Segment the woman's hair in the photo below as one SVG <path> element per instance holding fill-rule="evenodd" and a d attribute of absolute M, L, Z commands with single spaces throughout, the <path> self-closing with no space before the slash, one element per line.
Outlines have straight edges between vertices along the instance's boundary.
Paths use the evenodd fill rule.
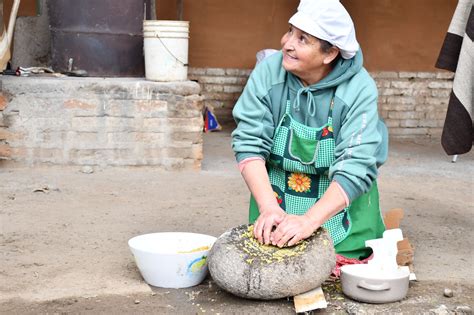
<path fill-rule="evenodd" d="M 320 42 L 320 51 L 326 54 L 330 52 L 330 50 L 334 45 L 327 41 L 322 39 L 318 39 Z M 335 59 L 331 62 L 331 66 L 334 67 L 341 55 L 340 52 L 339 52 Z"/>
<path fill-rule="evenodd" d="M 325 40 L 321 39 L 319 39 L 320 43 L 320 48 L 323 53 L 329 53 L 330 49 L 334 46 L 331 43 Z"/>

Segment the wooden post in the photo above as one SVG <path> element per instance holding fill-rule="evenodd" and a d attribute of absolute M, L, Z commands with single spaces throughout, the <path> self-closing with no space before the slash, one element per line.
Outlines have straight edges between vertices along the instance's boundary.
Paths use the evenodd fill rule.
<path fill-rule="evenodd" d="M 151 20 L 157 20 L 156 5 L 156 0 L 151 0 L 151 9 L 150 7 L 151 13 L 150 11 L 151 15 L 150 16 Z"/>
<path fill-rule="evenodd" d="M 10 14 L 9 24 L 7 29 L 5 30 L 3 23 L 4 19 L 3 18 L 3 0 L 2 3 L 2 24 L 0 36 L 0 72 L 6 69 L 8 62 L 11 58 L 10 49 L 13 37 L 13 33 L 16 19 L 20 3 L 20 0 L 14 0 L 11 13 Z"/>
<path fill-rule="evenodd" d="M 183 6 L 184 8 L 183 0 L 177 0 L 177 16 L 178 20 L 182 21 L 183 19 Z"/>

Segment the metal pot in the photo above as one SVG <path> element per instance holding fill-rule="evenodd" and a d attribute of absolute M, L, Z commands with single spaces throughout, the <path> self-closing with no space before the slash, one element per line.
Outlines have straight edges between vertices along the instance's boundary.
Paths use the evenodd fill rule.
<path fill-rule="evenodd" d="M 374 272 L 373 266 L 364 264 L 358 265 L 346 265 L 341 268 L 341 281 L 343 293 L 354 300 L 370 303 L 387 303 L 401 300 L 406 297 L 409 285 L 409 271 L 405 269 L 400 268 L 392 272 Z"/>

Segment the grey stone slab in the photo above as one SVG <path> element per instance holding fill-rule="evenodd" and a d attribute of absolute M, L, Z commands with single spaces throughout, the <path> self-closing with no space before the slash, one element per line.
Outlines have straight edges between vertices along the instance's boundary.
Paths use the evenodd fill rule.
<path fill-rule="evenodd" d="M 328 278 L 335 265 L 336 258 L 332 241 L 326 230 L 320 229 L 309 238 L 295 246 L 283 248 L 261 245 L 253 236 L 248 225 L 241 225 L 221 235 L 214 244 L 208 257 L 208 267 L 214 281 L 223 289 L 235 295 L 246 298 L 268 300 L 293 296 L 318 287 Z"/>

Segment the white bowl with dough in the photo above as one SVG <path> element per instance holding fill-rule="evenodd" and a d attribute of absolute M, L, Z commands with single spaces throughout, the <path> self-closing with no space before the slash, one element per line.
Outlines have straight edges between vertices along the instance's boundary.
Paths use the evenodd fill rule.
<path fill-rule="evenodd" d="M 197 285 L 203 281 L 206 276 L 208 271 L 207 264 L 207 259 L 208 253 L 216 239 L 215 237 L 208 235 L 194 233 L 178 232 L 164 232 L 162 233 L 154 233 L 141 235 L 131 238 L 128 243 L 136 262 L 138 268 L 145 281 L 150 285 L 165 288 L 184 288 Z"/>

